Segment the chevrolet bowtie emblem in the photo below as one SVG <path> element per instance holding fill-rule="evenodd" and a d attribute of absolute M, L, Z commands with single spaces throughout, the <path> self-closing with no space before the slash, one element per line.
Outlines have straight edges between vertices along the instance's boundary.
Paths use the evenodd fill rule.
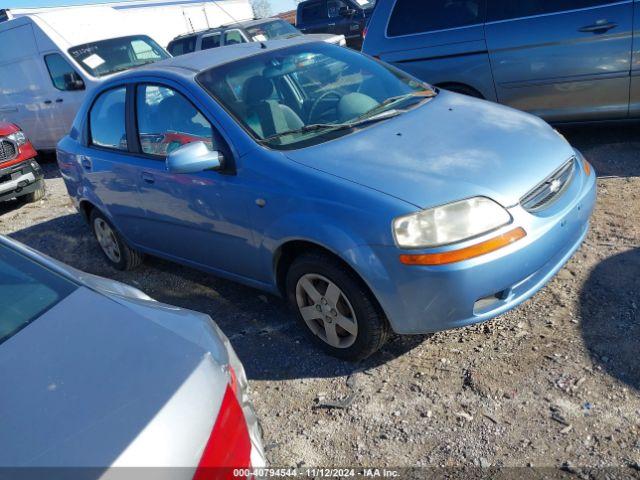
<path fill-rule="evenodd" d="M 560 189 L 562 185 L 562 182 L 558 179 L 556 179 L 549 183 L 549 188 L 552 193 L 557 193 Z"/>

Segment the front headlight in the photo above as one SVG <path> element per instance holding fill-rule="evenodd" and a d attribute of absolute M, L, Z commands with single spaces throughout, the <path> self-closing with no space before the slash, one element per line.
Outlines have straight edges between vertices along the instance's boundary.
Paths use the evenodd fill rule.
<path fill-rule="evenodd" d="M 446 205 L 425 210 L 395 219 L 393 223 L 393 233 L 399 247 L 408 249 L 437 247 L 462 241 L 484 234 L 508 224 L 513 220 L 507 210 L 489 198 L 483 197 L 476 197 Z"/>
<path fill-rule="evenodd" d="M 19 146 L 20 146 L 24 145 L 27 141 L 26 135 L 21 131 L 19 131 L 9 135 L 6 137 L 14 142 Z"/>

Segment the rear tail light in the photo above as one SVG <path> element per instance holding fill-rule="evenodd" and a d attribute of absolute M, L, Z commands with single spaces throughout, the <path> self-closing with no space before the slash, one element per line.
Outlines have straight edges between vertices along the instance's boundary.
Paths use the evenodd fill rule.
<path fill-rule="evenodd" d="M 230 382 L 226 389 L 218 416 L 194 476 L 192 480 L 236 480 L 240 477 L 234 476 L 234 470 L 251 468 L 251 440 L 243 411 L 238 399 L 238 392 L 239 388 L 237 376 L 233 369 L 229 367 Z"/>

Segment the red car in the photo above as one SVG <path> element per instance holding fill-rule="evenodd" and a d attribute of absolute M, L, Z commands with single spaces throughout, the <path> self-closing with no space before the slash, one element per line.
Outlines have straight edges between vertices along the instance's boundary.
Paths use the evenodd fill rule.
<path fill-rule="evenodd" d="M 36 160 L 37 152 L 20 128 L 13 124 L 0 122 L 0 202 L 20 197 L 29 202 L 34 202 L 43 198 L 45 193 L 45 183 L 42 169 Z"/>

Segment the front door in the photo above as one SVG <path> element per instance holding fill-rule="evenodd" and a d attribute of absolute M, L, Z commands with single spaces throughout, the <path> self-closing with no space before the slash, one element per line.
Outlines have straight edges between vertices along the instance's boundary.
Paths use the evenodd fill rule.
<path fill-rule="evenodd" d="M 43 102 L 50 114 L 45 118 L 46 125 L 46 142 L 49 148 L 54 148 L 60 139 L 69 132 L 74 119 L 84 99 L 86 86 L 83 79 L 59 52 L 51 52 L 44 55 L 43 59 L 48 77 L 46 82 L 47 90 Z"/>
<path fill-rule="evenodd" d="M 230 158 L 230 150 L 212 125 L 188 98 L 173 88 L 149 84 L 142 84 L 137 87 L 136 98 L 137 126 L 140 150 L 142 154 L 139 181 L 141 203 L 146 211 L 142 243 L 145 248 L 176 260 L 245 277 L 254 277 L 257 251 L 253 245 L 252 229 L 249 224 L 247 205 L 250 197 L 240 176 L 222 172 L 206 171 L 195 174 L 177 174 L 168 172 L 165 164 L 167 154 L 187 143 L 202 140 L 210 149 L 221 151 Z"/>
<path fill-rule="evenodd" d="M 544 0 L 530 0 L 519 2 L 508 0 L 489 0 L 487 13 L 486 38 L 499 102 L 539 115 L 550 121 L 563 121 L 614 118 L 623 118 L 627 116 L 629 100 L 633 1 L 614 2 L 605 0 L 560 0 L 552 2 Z"/>

